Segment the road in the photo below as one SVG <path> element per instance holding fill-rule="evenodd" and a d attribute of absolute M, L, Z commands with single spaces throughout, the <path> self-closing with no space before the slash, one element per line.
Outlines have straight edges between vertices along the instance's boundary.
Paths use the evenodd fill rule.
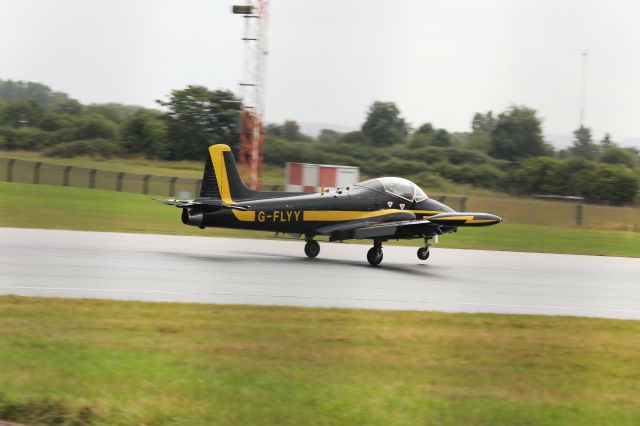
<path fill-rule="evenodd" d="M 640 259 L 607 257 L 472 250 L 440 249 L 433 247 L 430 259 L 425 263 L 416 259 L 415 248 L 386 246 L 384 250 L 384 261 L 380 267 L 371 267 L 366 260 L 367 245 L 323 243 L 318 259 L 305 258 L 302 241 L 262 240 L 28 229 L 0 228 L 0 294 L 132 300 L 360 308 L 591 316 L 617 318 L 640 319 Z"/>

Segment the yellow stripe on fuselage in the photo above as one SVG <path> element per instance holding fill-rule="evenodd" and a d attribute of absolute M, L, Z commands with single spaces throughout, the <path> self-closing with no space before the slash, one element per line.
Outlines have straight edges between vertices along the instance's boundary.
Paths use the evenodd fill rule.
<path fill-rule="evenodd" d="M 333 211 L 329 210 L 325 211 L 321 210 L 315 210 L 303 211 L 303 221 L 344 221 L 369 218 L 399 213 L 411 213 L 407 210 L 391 209 L 386 210 L 372 211 Z"/>

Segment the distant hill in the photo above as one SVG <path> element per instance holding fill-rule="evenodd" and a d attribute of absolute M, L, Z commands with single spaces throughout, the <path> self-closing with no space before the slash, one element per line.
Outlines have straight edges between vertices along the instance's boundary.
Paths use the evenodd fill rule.
<path fill-rule="evenodd" d="M 634 137 L 630 138 L 626 138 L 619 141 L 619 145 L 623 146 L 624 147 L 635 147 L 639 149 L 640 149 L 640 137 Z"/>
<path fill-rule="evenodd" d="M 559 149 L 563 149 L 569 147 L 573 145 L 573 135 L 567 134 L 562 135 L 554 134 L 546 134 L 544 136 L 546 141 L 552 144 L 555 148 Z M 640 137 L 633 137 L 631 138 L 626 138 L 621 140 L 617 140 L 613 137 L 614 142 L 618 144 L 623 147 L 634 147 L 640 149 Z M 596 138 L 595 142 L 600 142 Z"/>
<path fill-rule="evenodd" d="M 360 129 L 355 126 L 349 126 L 337 124 L 329 123 L 307 122 L 300 122 L 299 124 L 302 133 L 313 137 L 317 137 L 322 129 L 328 129 L 343 133 L 354 131 Z"/>

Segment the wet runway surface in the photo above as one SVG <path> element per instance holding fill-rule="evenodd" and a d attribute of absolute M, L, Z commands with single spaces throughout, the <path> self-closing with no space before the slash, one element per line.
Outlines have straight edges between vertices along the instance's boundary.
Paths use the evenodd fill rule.
<path fill-rule="evenodd" d="M 640 259 L 608 257 L 446 249 L 432 247 L 430 259 L 426 262 L 416 259 L 416 248 L 385 246 L 383 263 L 378 267 L 371 267 L 366 260 L 367 245 L 331 243 L 322 243 L 319 258 L 305 258 L 302 241 L 262 240 L 27 229 L 0 228 L 0 294 L 129 300 L 364 308 L 591 316 L 640 319 Z"/>

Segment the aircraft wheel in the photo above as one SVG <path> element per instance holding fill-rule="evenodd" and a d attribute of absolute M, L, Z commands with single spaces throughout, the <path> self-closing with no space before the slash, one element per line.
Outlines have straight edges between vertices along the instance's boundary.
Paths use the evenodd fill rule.
<path fill-rule="evenodd" d="M 383 258 L 383 253 L 381 249 L 376 247 L 371 247 L 373 248 L 370 248 L 367 254 L 367 259 L 370 264 L 374 266 L 376 266 L 380 264 Z"/>
<path fill-rule="evenodd" d="M 320 251 L 320 246 L 318 242 L 314 240 L 310 240 L 306 242 L 304 250 L 306 255 L 310 258 L 314 258 L 317 257 Z"/>
<path fill-rule="evenodd" d="M 426 260 L 429 258 L 430 252 L 428 247 L 422 247 L 418 249 L 417 253 L 417 257 L 421 260 Z"/>

